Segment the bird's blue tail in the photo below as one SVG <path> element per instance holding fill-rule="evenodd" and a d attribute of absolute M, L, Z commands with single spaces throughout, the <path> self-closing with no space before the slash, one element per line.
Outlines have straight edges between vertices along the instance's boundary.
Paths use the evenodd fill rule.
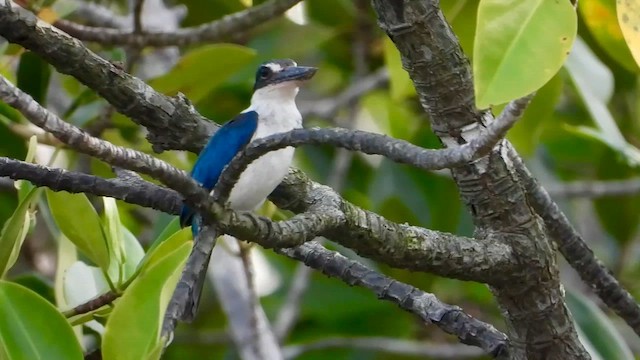
<path fill-rule="evenodd" d="M 180 224 L 182 228 L 189 226 L 192 226 L 192 232 L 194 239 L 199 232 L 201 221 L 201 217 L 190 208 L 188 206 L 184 205 L 182 208 L 180 215 Z"/>

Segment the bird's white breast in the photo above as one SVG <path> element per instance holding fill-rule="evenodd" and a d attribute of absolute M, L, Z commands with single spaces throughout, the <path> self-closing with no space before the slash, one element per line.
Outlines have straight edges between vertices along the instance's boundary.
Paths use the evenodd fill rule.
<path fill-rule="evenodd" d="M 262 204 L 266 198 L 277 186 L 287 174 L 294 155 L 294 148 L 288 147 L 283 149 L 267 153 L 249 165 L 242 174 L 231 192 L 229 200 L 232 208 L 240 210 L 253 210 Z M 257 92 L 252 99 L 252 104 L 246 111 L 256 111 L 259 115 L 258 125 L 252 140 L 302 127 L 302 118 L 294 102 L 295 94 L 281 94 L 273 91 L 262 98 Z"/>

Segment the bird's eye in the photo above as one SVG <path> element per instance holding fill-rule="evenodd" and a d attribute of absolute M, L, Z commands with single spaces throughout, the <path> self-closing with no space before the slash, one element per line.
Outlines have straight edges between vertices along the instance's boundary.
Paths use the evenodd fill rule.
<path fill-rule="evenodd" d="M 260 68 L 259 73 L 259 77 L 262 79 L 267 79 L 271 74 L 271 69 L 268 67 L 264 66 Z"/>

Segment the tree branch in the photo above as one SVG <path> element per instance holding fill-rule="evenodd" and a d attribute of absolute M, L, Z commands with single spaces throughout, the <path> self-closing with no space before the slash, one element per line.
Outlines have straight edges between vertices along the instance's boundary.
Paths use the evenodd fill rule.
<path fill-rule="evenodd" d="M 479 347 L 495 357 L 508 358 L 507 337 L 492 326 L 476 319 L 463 312 L 459 307 L 442 303 L 433 295 L 380 274 L 355 261 L 351 260 L 336 252 L 329 251 L 315 242 L 310 242 L 292 249 L 279 249 L 275 251 L 304 262 L 309 266 L 321 271 L 326 275 L 339 278 L 348 284 L 364 287 L 373 291 L 377 298 L 395 303 L 401 308 L 417 315 L 426 323 L 433 323 L 447 333 L 456 335 L 462 343 Z"/>
<path fill-rule="evenodd" d="M 218 20 L 191 28 L 185 28 L 170 32 L 154 32 L 134 33 L 130 31 L 110 28 L 100 28 L 86 26 L 63 20 L 57 21 L 54 25 L 79 40 L 92 41 L 105 45 L 127 45 L 141 48 L 147 46 L 161 47 L 166 46 L 185 46 L 197 44 L 217 42 L 257 26 L 282 14 L 302 0 L 271 0 L 265 3 L 233 14 L 228 15 Z"/>
<path fill-rule="evenodd" d="M 479 135 L 466 144 L 456 147 L 435 150 L 422 148 L 403 140 L 395 139 L 385 135 L 362 131 L 337 128 L 316 129 L 298 129 L 258 139 L 249 144 L 228 166 L 216 185 L 214 191 L 218 200 L 222 202 L 226 202 L 233 186 L 250 163 L 267 153 L 290 146 L 297 147 L 308 144 L 318 145 L 325 144 L 337 147 L 369 154 L 381 155 L 395 162 L 407 164 L 426 170 L 432 170 L 456 167 L 467 163 L 485 154 L 491 150 L 521 116 L 533 95 L 529 95 L 520 99 L 510 102 L 498 118 L 481 131 Z"/>
<path fill-rule="evenodd" d="M 478 241 L 503 242 L 512 248 L 514 257 L 520 260 L 520 266 L 511 273 L 511 280 L 495 282 L 491 289 L 500 304 L 507 322 L 514 359 L 580 359 L 589 357 L 579 340 L 563 297 L 553 246 L 533 208 L 526 202 L 526 193 L 514 175 L 515 170 L 505 152 L 509 145 L 507 140 L 501 142 L 486 156 L 451 170 L 462 198 L 473 218 Z M 473 140 L 494 119 L 489 111 L 476 109 L 472 74 L 468 60 L 440 8 L 438 0 L 372 0 L 379 24 L 399 50 L 403 65 L 412 80 L 423 108 L 428 114 L 432 129 L 446 147 L 455 147 Z"/>
<path fill-rule="evenodd" d="M 168 149 L 188 150 L 198 152 L 216 126 L 197 113 L 184 96 L 169 97 L 159 93 L 139 79 L 128 74 L 117 66 L 100 57 L 85 47 L 77 40 L 53 28 L 39 24 L 33 14 L 22 14 L 12 9 L 10 1 L 0 2 L 0 35 L 10 42 L 18 44 L 36 53 L 62 73 L 71 75 L 103 97 L 121 113 L 130 117 L 149 130 L 147 137 L 156 152 Z"/>
<path fill-rule="evenodd" d="M 570 198 L 580 197 L 585 198 L 593 198 L 636 195 L 640 193 L 640 179 L 634 177 L 633 179 L 617 180 L 587 181 L 576 181 L 565 183 L 559 183 L 545 186 L 546 191 L 553 197 Z"/>
<path fill-rule="evenodd" d="M 455 307 L 441 303 L 433 295 L 424 293 L 410 286 L 394 281 L 336 253 L 331 252 L 317 245 L 307 244 L 293 249 L 278 249 L 277 251 L 295 259 L 303 260 L 310 266 L 321 270 L 329 275 L 338 277 L 350 284 L 369 288 L 384 299 L 396 303 L 405 310 L 416 314 L 427 322 L 434 322 L 448 332 L 456 335 L 490 352 L 501 352 L 507 338 L 492 327 L 468 316 Z M 156 205 L 155 209 L 174 215 L 179 213 L 181 206 L 181 199 L 178 192 L 143 181 L 134 183 L 127 181 L 123 183 L 118 179 L 103 179 L 90 175 L 59 169 L 53 169 L 38 165 L 0 157 L 0 176 L 8 176 L 15 180 L 27 180 L 38 186 L 46 186 L 55 191 L 84 192 L 96 195 L 113 197 L 135 205 L 146 206 Z"/>

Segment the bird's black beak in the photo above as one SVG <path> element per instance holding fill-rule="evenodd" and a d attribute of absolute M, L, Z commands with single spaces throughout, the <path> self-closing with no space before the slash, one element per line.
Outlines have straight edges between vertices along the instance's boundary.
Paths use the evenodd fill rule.
<path fill-rule="evenodd" d="M 315 74 L 318 69 L 314 67 L 298 66 L 292 66 L 288 67 L 276 74 L 274 82 L 299 81 L 305 81 L 311 79 Z"/>

